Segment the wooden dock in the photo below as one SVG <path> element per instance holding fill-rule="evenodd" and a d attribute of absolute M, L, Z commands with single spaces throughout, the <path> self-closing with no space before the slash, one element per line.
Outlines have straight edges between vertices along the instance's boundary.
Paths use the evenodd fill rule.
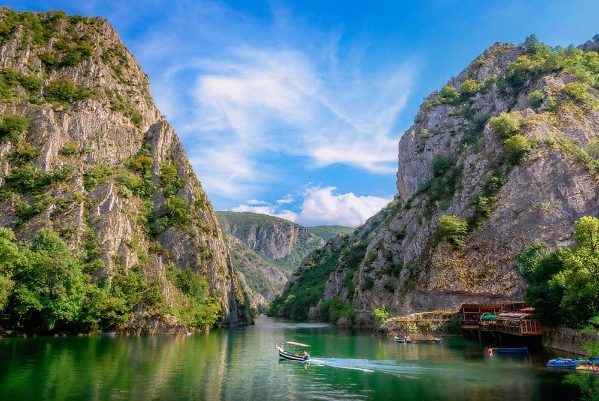
<path fill-rule="evenodd" d="M 505 303 L 487 304 L 463 304 L 459 312 L 461 328 L 481 337 L 481 332 L 502 333 L 524 337 L 527 336 L 538 336 L 542 335 L 542 328 L 534 313 L 534 309 L 529 307 L 523 302 L 503 302 Z M 495 317 L 491 319 L 483 319 L 486 315 L 488 318 L 490 314 Z"/>

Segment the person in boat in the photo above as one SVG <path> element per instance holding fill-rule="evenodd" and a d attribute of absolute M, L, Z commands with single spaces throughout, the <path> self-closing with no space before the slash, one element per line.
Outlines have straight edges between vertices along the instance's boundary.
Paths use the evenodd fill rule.
<path fill-rule="evenodd" d="M 304 360 L 308 359 L 309 358 L 309 354 L 304 350 L 302 355 Z"/>

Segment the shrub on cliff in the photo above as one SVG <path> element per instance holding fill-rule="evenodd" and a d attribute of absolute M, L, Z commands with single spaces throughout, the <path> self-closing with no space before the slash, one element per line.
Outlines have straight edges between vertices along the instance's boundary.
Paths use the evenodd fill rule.
<path fill-rule="evenodd" d="M 501 113 L 500 116 L 494 117 L 489 120 L 489 125 L 493 132 L 497 134 L 502 138 L 507 138 L 517 133 L 520 129 L 522 125 L 522 118 L 518 114 L 512 113 Z"/>
<path fill-rule="evenodd" d="M 514 165 L 522 163 L 526 158 L 532 147 L 531 143 L 523 135 L 517 134 L 509 138 L 504 141 L 504 148 L 506 156 L 510 163 Z"/>
<path fill-rule="evenodd" d="M 26 117 L 21 115 L 5 115 L 0 123 L 0 141 L 6 138 L 10 139 L 15 145 L 22 136 L 24 132 L 28 130 L 28 122 Z"/>
<path fill-rule="evenodd" d="M 456 250 L 462 247 L 464 243 L 464 240 L 468 230 L 468 224 L 466 220 L 459 217 L 455 215 L 448 215 L 439 217 L 439 232 L 442 238 L 446 239 Z"/>

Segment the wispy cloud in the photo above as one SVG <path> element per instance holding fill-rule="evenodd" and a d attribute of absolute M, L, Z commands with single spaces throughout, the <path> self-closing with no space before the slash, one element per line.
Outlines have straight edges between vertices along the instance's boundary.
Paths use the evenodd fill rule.
<path fill-rule="evenodd" d="M 396 171 L 399 132 L 395 127 L 397 115 L 404 107 L 415 77 L 417 63 L 411 59 L 374 68 L 364 62 L 364 53 L 371 44 L 368 40 L 344 37 L 344 27 L 334 27 L 328 32 L 323 32 L 295 19 L 293 14 L 278 2 L 272 4 L 271 17 L 258 20 L 219 3 L 207 1 L 199 5 L 189 3 L 179 32 L 158 26 L 144 35 L 137 50 L 142 61 L 152 69 L 152 87 L 158 106 L 173 123 L 186 146 L 193 165 L 208 194 L 239 203 L 242 198 L 257 198 L 269 188 L 286 178 L 273 160 L 292 156 L 300 165 L 296 169 L 314 170 L 334 164 L 345 164 L 374 173 L 392 173 Z M 183 81 L 186 85 L 184 92 L 177 91 Z M 169 21 L 173 22 L 177 17 L 174 12 Z"/>

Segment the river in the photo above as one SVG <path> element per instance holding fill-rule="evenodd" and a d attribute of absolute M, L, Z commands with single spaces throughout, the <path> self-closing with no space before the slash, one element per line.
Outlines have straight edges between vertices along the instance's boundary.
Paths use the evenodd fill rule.
<path fill-rule="evenodd" d="M 388 338 L 373 337 L 368 331 L 352 331 L 321 323 L 300 323 L 264 317 L 259 317 L 255 326 L 235 329 L 225 329 L 186 336 L 138 336 L 56 337 L 17 339 L 0 339 L 0 400 L 297 400 L 307 399 L 330 400 L 554 400 L 578 399 L 576 389 L 563 384 L 564 372 L 547 371 L 545 364 L 553 354 L 538 350 L 526 356 L 514 357 L 488 356 L 484 345 L 473 339 L 457 338 L 444 338 L 441 344 L 399 344 Z M 310 344 L 312 358 L 309 364 L 279 359 L 273 344 L 278 340 L 293 340 Z"/>

